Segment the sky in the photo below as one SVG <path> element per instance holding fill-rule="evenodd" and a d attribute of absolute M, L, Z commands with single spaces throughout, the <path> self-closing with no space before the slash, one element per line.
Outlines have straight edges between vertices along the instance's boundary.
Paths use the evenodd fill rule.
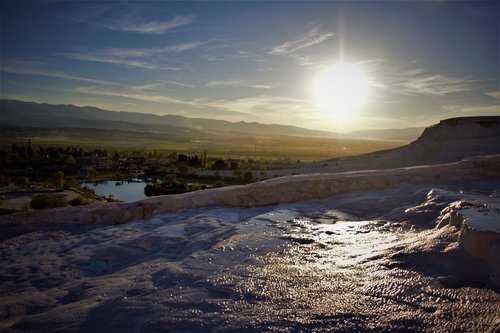
<path fill-rule="evenodd" d="M 48 103 L 98 107 L 109 110 L 181 115 L 191 117 L 292 125 L 313 129 L 341 132 L 354 130 L 427 126 L 446 118 L 466 116 L 500 115 L 499 52 L 499 1 L 363 1 L 350 2 L 330 1 L 137 1 L 123 2 L 63 1 L 9 1 L 1 0 L 0 52 L 1 98 Z M 313 90 L 315 78 L 329 66 L 340 61 L 355 65 L 365 73 L 370 87 L 367 100 L 342 120 L 334 112 L 318 103 Z"/>

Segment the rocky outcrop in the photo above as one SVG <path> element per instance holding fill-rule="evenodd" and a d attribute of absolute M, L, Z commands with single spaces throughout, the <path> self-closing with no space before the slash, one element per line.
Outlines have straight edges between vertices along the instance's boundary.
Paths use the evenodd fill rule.
<path fill-rule="evenodd" d="M 470 254 L 480 259 L 487 261 L 491 269 L 500 270 L 500 212 L 494 206 L 484 203 L 479 206 L 460 201 L 450 205 L 443 210 L 438 220 L 437 228 L 441 228 L 447 226 L 452 226 L 459 230 L 458 241 L 461 247 L 465 249 Z"/>
<path fill-rule="evenodd" d="M 316 172 L 320 171 L 337 172 L 352 170 L 383 169 L 416 165 L 437 164 L 455 162 L 468 157 L 485 155 L 500 154 L 500 116 L 482 116 L 480 117 L 471 117 L 453 118 L 441 121 L 437 124 L 426 128 L 420 137 L 415 141 L 408 145 L 389 150 L 376 152 L 358 156 L 331 160 L 306 166 L 302 172 Z"/>
<path fill-rule="evenodd" d="M 491 270 L 488 285 L 495 289 L 500 289 L 500 211 L 498 203 L 498 199 L 489 197 L 487 202 L 476 202 L 458 201 L 451 204 L 441 211 L 440 216 L 437 221 L 437 228 L 452 227 L 459 233 L 457 239 L 459 246 L 470 255 L 485 262 Z"/>
<path fill-rule="evenodd" d="M 441 121 L 437 124 L 430 127 L 426 128 L 420 138 L 408 146 L 405 150 L 411 160 L 426 163 L 447 162 L 456 161 L 466 157 L 482 155 L 495 154 L 500 152 L 500 117 L 496 116 L 486 116 L 482 117 L 472 117 L 454 118 Z"/>

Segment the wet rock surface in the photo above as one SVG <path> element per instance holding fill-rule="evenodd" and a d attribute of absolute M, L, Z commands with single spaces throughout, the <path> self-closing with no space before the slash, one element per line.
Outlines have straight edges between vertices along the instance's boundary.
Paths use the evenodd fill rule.
<path fill-rule="evenodd" d="M 496 271 L 484 260 L 473 255 L 459 243 L 460 229 L 454 216 L 471 205 L 499 203 L 499 181 L 436 184 L 404 185 L 389 189 L 351 192 L 325 199 L 254 208 L 211 207 L 200 209 L 186 209 L 173 213 L 163 213 L 148 220 L 82 230 L 41 230 L 11 238 L 0 243 L 0 331 L 13 332 L 370 332 L 494 332 L 500 328 L 500 299 Z"/>

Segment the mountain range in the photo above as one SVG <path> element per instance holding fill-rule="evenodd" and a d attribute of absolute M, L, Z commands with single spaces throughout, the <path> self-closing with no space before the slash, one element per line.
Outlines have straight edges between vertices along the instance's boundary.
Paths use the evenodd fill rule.
<path fill-rule="evenodd" d="M 323 131 L 317 131 L 298 127 L 272 124 L 262 124 L 254 122 L 232 122 L 220 120 L 197 118 L 191 118 L 175 115 L 157 115 L 135 112 L 112 111 L 104 110 L 94 107 L 80 107 L 72 105 L 60 105 L 42 104 L 31 102 L 24 102 L 12 100 L 0 100 L 0 121 L 4 124 L 14 126 L 28 126 L 49 128 L 72 127 L 120 130 L 138 132 L 169 133 L 175 135 L 185 135 L 194 131 L 204 132 L 211 135 L 215 134 L 219 135 L 239 133 L 252 134 L 263 134 L 323 137 L 339 137 L 338 133 Z"/>
<path fill-rule="evenodd" d="M 263 124 L 255 122 L 232 122 L 221 120 L 198 118 L 191 118 L 175 115 L 158 115 L 135 112 L 111 111 L 89 106 L 82 107 L 71 105 L 57 105 L 1 99 L 0 104 L 0 124 L 17 127 L 58 128 L 68 127 L 75 128 L 85 128 L 115 130 L 121 131 L 158 133 L 181 137 L 191 136 L 195 134 L 215 135 L 219 136 L 239 134 L 268 135 L 279 135 L 313 137 L 334 138 L 356 138 L 386 140 L 394 140 L 411 141 L 419 136 L 425 128 L 415 128 L 380 130 L 372 130 L 358 131 L 342 134 L 326 131 L 321 131 L 292 126 L 273 124 Z"/>

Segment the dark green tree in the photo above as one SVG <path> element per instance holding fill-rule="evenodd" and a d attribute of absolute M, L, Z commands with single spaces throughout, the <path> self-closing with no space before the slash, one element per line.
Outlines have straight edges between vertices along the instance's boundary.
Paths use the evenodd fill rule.
<path fill-rule="evenodd" d="M 224 160 L 220 159 L 215 161 L 212 167 L 212 169 L 217 170 L 221 170 L 226 168 L 227 166 L 226 162 Z"/>
<path fill-rule="evenodd" d="M 59 171 L 54 174 L 53 179 L 54 186 L 59 189 L 63 189 L 64 185 L 64 173 L 60 171 Z"/>

